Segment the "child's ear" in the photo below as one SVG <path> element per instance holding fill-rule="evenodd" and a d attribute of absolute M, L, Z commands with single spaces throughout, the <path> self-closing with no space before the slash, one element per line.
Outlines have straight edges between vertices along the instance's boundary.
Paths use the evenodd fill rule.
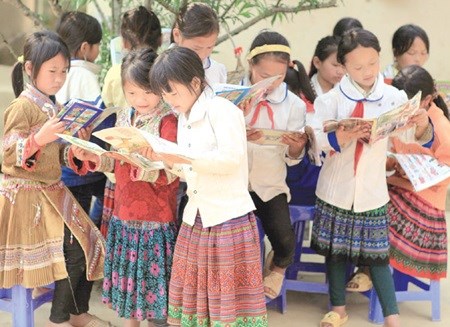
<path fill-rule="evenodd" d="M 428 109 L 433 99 L 433 95 L 430 94 L 426 96 L 421 102 L 421 106 L 422 108 L 426 108 Z"/>
<path fill-rule="evenodd" d="M 31 62 L 32 61 L 26 61 L 24 64 L 24 68 L 26 75 L 28 75 L 31 79 L 32 74 L 33 66 Z"/>
<path fill-rule="evenodd" d="M 88 42 L 84 41 L 84 43 L 83 41 L 80 47 L 79 52 L 83 58 L 84 56 L 85 58 L 87 51 L 88 53 L 89 47 L 90 46 Z"/>
<path fill-rule="evenodd" d="M 175 27 L 172 32 L 173 34 L 173 38 L 175 43 L 179 45 L 179 44 L 181 41 L 182 37 L 181 32 L 179 28 Z"/>
<path fill-rule="evenodd" d="M 196 77 L 194 77 L 191 82 L 191 86 L 193 90 L 195 90 L 196 93 L 201 93 L 201 82 L 200 78 Z"/>
<path fill-rule="evenodd" d="M 319 58 L 316 56 L 314 56 L 312 61 L 314 66 L 315 66 L 316 69 L 319 69 L 320 67 L 321 62 Z"/>

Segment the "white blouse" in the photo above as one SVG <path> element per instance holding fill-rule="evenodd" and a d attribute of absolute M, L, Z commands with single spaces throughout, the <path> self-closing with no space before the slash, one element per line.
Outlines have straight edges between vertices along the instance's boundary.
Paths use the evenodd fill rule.
<path fill-rule="evenodd" d="M 315 130 L 317 141 L 322 150 L 326 152 L 326 157 L 319 176 L 316 193 L 320 199 L 334 206 L 348 210 L 352 209 L 356 212 L 363 212 L 379 208 L 389 201 L 385 173 L 386 154 L 388 138 L 380 140 L 370 145 L 365 143 L 355 174 L 354 169 L 354 155 L 357 141 L 353 141 L 345 147 L 340 148 L 340 152 L 335 150 L 330 142 L 327 134 L 323 132 L 323 122 L 332 119 L 338 120 L 350 117 L 358 100 L 364 100 L 364 118 L 374 118 L 385 112 L 391 110 L 407 101 L 407 97 L 404 92 L 384 83 L 383 77 L 380 73 L 372 91 L 366 98 L 355 86 L 347 76 L 343 77 L 340 83 L 327 93 L 317 98 L 314 103 L 315 115 L 312 124 Z"/>
<path fill-rule="evenodd" d="M 179 114 L 177 140 L 180 147 L 190 152 L 196 159 L 192 161 L 192 165 L 182 164 L 174 165 L 172 172 L 184 178 L 188 184 L 187 193 L 189 200 L 184 210 L 183 221 L 190 225 L 194 224 L 197 212 L 200 213 L 203 227 L 215 226 L 231 219 L 245 215 L 255 209 L 253 202 L 248 192 L 248 173 L 246 131 L 244 119 L 242 111 L 231 102 L 221 97 L 215 96 L 211 89 L 207 88 L 200 96 L 191 109 L 188 117 L 184 114 Z"/>
<path fill-rule="evenodd" d="M 203 65 L 205 72 L 205 78 L 208 84 L 211 86 L 218 83 L 226 83 L 227 81 L 227 70 L 224 64 L 218 62 L 209 57 L 204 61 Z"/>
<path fill-rule="evenodd" d="M 292 165 L 298 164 L 303 156 L 303 154 L 298 158 L 294 159 L 288 158 L 288 146 L 279 146 L 261 145 L 249 142 L 247 144 L 248 151 L 250 190 L 254 191 L 265 203 L 280 194 L 285 193 L 290 201 L 290 192 L 286 182 L 287 169 L 285 164 Z M 271 93 L 266 98 L 273 112 L 273 117 L 274 129 L 294 131 L 299 131 L 305 126 L 306 110 L 306 104 L 297 96 L 288 90 L 287 86 L 284 82 Z M 267 108 L 263 105 L 253 127 L 258 128 L 271 128 L 272 124 Z M 248 125 L 251 122 L 255 112 L 255 106 L 244 119 Z M 248 85 L 248 80 L 244 80 L 243 83 Z"/>

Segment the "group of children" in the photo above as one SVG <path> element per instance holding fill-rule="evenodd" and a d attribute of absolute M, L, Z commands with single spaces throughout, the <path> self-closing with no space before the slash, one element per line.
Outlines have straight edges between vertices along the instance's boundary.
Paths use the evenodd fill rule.
<path fill-rule="evenodd" d="M 56 33 L 48 31 L 32 33 L 25 43 L 23 61 L 15 65 L 12 83 L 17 97 L 5 112 L 3 179 L 0 191 L 0 287 L 7 288 L 19 284 L 32 289 L 56 282 L 49 326 L 108 326 L 112 324 L 88 313 L 92 281 L 104 276 L 102 300 L 125 319 L 125 326 L 139 326 L 145 319 L 149 326 L 268 326 L 265 299 L 279 296 L 286 268 L 294 261 L 295 237 L 289 215 L 289 203 L 316 205 L 311 247 L 326 258 L 331 310 L 320 322 L 321 327 L 341 326 L 349 319 L 345 307 L 345 289 L 358 289 L 362 272 L 347 284 L 346 267 L 348 261 L 368 269 L 382 306 L 386 326 L 400 326 L 390 265 L 409 273 L 430 278 L 445 277 L 447 252 L 444 213 L 445 196 L 448 180 L 416 194 L 396 160 L 387 157 L 387 150 L 400 153 L 427 153 L 447 164 L 450 143 L 448 113 L 436 91 L 431 76 L 421 67 L 428 55 L 429 43 L 424 31 L 415 24 L 401 27 L 393 40 L 395 63 L 384 76 L 380 71 L 380 42 L 355 19 L 344 19 L 337 23 L 332 35 L 318 41 L 308 76 L 302 63 L 292 60 L 289 42 L 277 32 L 263 31 L 254 38 L 248 53 L 249 74 L 240 83 L 249 86 L 269 77 L 280 76 L 267 90 L 261 102 L 236 105 L 214 94 L 212 85 L 226 81 L 226 67 L 210 58 L 219 33 L 218 15 L 206 4 L 192 2 L 182 10 L 174 25 L 170 49 L 156 55 L 161 41 L 161 26 L 155 14 L 142 6 L 124 13 L 121 30 L 124 46 L 129 51 L 120 65 L 110 68 L 101 91 L 96 76 L 95 60 L 101 36 L 100 24 L 88 15 L 77 12 L 63 14 Z M 94 102 L 100 94 L 107 107 L 119 106 L 115 126 L 137 128 L 173 142 L 190 153 L 190 158 L 154 152 L 150 146 L 139 150 L 141 155 L 164 164 L 161 170 L 147 170 L 58 141 L 57 134 L 65 129 L 55 116 L 71 97 Z M 409 121 L 410 129 L 368 145 L 363 140 L 370 134 L 366 125 L 324 133 L 324 121 L 353 117 L 374 118 L 405 102 L 422 89 L 421 111 Z M 324 157 L 321 169 L 309 162 L 305 125 L 312 126 Z M 89 216 L 92 197 L 103 200 L 106 243 Z M 260 128 L 290 131 L 282 136 L 283 146 L 261 145 L 253 142 L 261 138 Z M 262 270 L 257 219 L 261 222 L 272 247 Z M 70 168 L 74 177 L 61 180 L 61 165 Z M 88 140 L 92 131 L 88 128 L 77 133 L 79 138 Z M 100 172 L 114 172 L 114 182 L 107 181 Z M 177 222 L 178 209 L 182 218 L 181 227 Z M 399 71 L 395 78 L 387 73 Z M 429 240 L 425 245 L 419 237 Z"/>

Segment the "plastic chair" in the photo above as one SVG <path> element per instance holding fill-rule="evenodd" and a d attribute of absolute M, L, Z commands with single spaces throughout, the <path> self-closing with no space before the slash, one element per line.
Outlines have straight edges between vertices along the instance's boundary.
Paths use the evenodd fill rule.
<path fill-rule="evenodd" d="M 431 317 L 432 321 L 440 321 L 440 284 L 439 280 L 431 280 L 427 283 L 409 275 L 403 273 L 393 268 L 393 276 L 395 285 L 397 302 L 418 301 L 427 301 L 431 302 Z M 373 287 L 370 291 L 363 293 L 369 297 L 369 312 L 368 319 L 372 322 L 378 324 L 382 324 L 384 320 L 380 303 L 376 292 Z M 409 282 L 415 285 L 422 290 L 408 290 L 408 286 Z"/>
<path fill-rule="evenodd" d="M 51 289 L 47 292 L 33 299 L 32 294 L 33 289 L 25 288 L 19 285 L 16 285 L 9 289 L 0 289 L 0 310 L 3 311 L 10 312 L 13 316 L 13 327 L 34 327 L 34 311 L 44 303 L 52 301 L 53 295 L 53 289 Z"/>
<path fill-rule="evenodd" d="M 291 221 L 293 225 L 296 237 L 296 245 L 294 257 L 294 263 L 290 265 L 286 271 L 286 290 L 300 291 L 303 292 L 328 294 L 328 284 L 320 282 L 312 282 L 297 280 L 297 276 L 299 271 L 307 272 L 326 273 L 326 268 L 325 263 L 302 261 L 302 254 L 314 254 L 314 251 L 309 248 L 303 246 L 304 236 L 306 223 L 313 220 L 314 216 L 314 206 L 298 206 L 290 205 Z"/>

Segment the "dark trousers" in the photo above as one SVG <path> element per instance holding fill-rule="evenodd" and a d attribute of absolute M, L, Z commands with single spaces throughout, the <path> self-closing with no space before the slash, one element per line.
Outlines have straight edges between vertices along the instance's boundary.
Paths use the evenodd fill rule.
<path fill-rule="evenodd" d="M 71 192 L 79 203 L 85 212 L 89 215 L 92 201 L 92 197 L 94 196 L 98 199 L 96 200 L 101 202 L 101 206 L 103 207 L 104 190 L 105 189 L 106 177 L 105 177 L 100 180 L 92 183 L 76 186 L 68 187 Z M 99 228 L 101 223 L 101 215 L 98 217 L 91 217 L 95 225 Z"/>
<path fill-rule="evenodd" d="M 274 257 L 273 262 L 275 266 L 282 268 L 288 267 L 293 261 L 295 250 L 295 234 L 291 224 L 290 215 L 286 194 L 280 194 L 266 202 L 262 201 L 255 192 L 250 192 L 250 194 L 256 207 L 255 213 L 259 218 L 271 244 L 274 252 Z"/>
<path fill-rule="evenodd" d="M 64 230 L 64 255 L 68 274 L 68 278 L 61 280 L 55 282 L 55 286 L 50 317 L 50 321 L 54 323 L 61 323 L 70 320 L 70 314 L 77 315 L 88 312 L 89 308 L 89 303 L 93 282 L 86 279 L 86 264 L 83 249 L 75 237 L 71 237 L 71 232 L 65 225 Z"/>

